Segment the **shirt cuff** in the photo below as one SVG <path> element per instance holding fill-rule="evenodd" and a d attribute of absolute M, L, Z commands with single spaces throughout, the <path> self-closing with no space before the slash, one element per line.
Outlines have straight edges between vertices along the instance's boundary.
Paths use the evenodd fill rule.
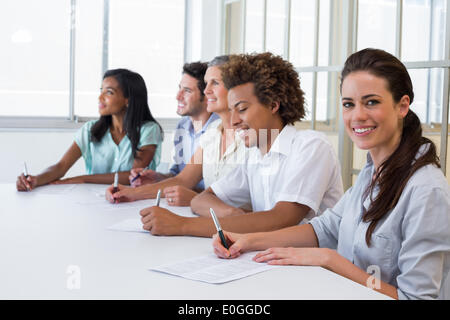
<path fill-rule="evenodd" d="M 336 245 L 335 241 L 331 241 L 326 235 L 326 233 L 323 228 L 322 225 L 320 218 L 324 216 L 322 215 L 323 216 L 316 217 L 310 220 L 309 223 L 313 228 L 318 240 L 318 244 L 320 248 L 323 248 L 336 249 Z"/>

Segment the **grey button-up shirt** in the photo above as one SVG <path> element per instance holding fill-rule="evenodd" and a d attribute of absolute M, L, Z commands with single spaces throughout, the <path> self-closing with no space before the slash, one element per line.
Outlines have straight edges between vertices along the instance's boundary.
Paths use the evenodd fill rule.
<path fill-rule="evenodd" d="M 415 172 L 406 185 L 396 206 L 379 221 L 371 237 L 371 247 L 366 246 L 365 236 L 369 223 L 362 222 L 363 205 L 368 208 L 371 198 L 363 199 L 363 194 L 371 180 L 374 170 L 373 163 L 368 153 L 368 160 L 353 187 L 349 189 L 333 208 L 326 211 L 320 216 L 310 221 L 318 238 L 319 246 L 333 249 L 364 271 L 374 270 L 373 265 L 380 271 L 381 280 L 397 287 L 398 299 L 421 299 L 448 298 L 450 279 L 447 279 L 450 267 L 450 195 L 449 186 L 441 170 L 432 165 L 428 165 Z M 426 146 L 422 146 L 421 153 Z"/>

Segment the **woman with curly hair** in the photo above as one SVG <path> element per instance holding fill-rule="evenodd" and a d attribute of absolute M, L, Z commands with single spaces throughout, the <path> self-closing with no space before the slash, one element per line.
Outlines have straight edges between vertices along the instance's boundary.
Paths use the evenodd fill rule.
<path fill-rule="evenodd" d="M 246 251 L 264 250 L 254 257 L 255 261 L 279 265 L 304 265 L 321 266 L 363 285 L 368 286 L 395 299 L 421 299 L 448 298 L 450 261 L 450 196 L 448 184 L 441 170 L 434 143 L 423 136 L 420 120 L 410 108 L 414 96 L 411 79 L 404 65 L 395 57 L 385 51 L 374 49 L 366 49 L 355 53 L 348 58 L 343 69 L 341 86 L 343 119 L 348 135 L 359 148 L 368 150 L 367 163 L 360 173 L 356 182 L 344 195 L 335 206 L 312 220 L 307 224 L 264 233 L 240 234 L 225 232 L 225 235 L 232 244 L 227 251 L 216 236 L 212 243 L 217 255 L 224 258 L 234 258 Z"/>
<path fill-rule="evenodd" d="M 338 161 L 330 144 L 324 134 L 309 130 L 296 130 L 293 123 L 302 119 L 305 115 L 304 102 L 304 94 L 300 87 L 298 74 L 290 63 L 270 53 L 231 56 L 229 62 L 221 66 L 223 81 L 228 91 L 228 107 L 231 113 L 231 125 L 239 132 L 239 136 L 244 142 L 249 154 L 245 161 L 230 173 L 213 183 L 202 193 L 191 199 L 191 209 L 201 217 L 179 217 L 162 208 L 157 208 L 159 216 L 155 215 L 154 220 L 163 219 L 167 221 L 165 230 L 159 229 L 160 234 L 203 236 L 210 237 L 216 231 L 209 212 L 210 207 L 214 209 L 224 229 L 239 232 L 268 231 L 298 224 L 320 214 L 327 208 L 332 207 L 342 195 L 343 191 Z M 247 212 L 241 208 L 251 206 L 253 212 Z"/>

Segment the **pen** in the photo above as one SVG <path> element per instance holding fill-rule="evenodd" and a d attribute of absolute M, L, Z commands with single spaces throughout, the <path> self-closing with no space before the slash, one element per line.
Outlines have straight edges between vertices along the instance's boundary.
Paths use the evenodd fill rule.
<path fill-rule="evenodd" d="M 118 180 L 119 176 L 117 171 L 114 176 L 114 181 L 112 193 L 113 194 L 117 192 L 118 192 Z M 116 199 L 114 199 L 114 203 L 116 203 Z"/>
<path fill-rule="evenodd" d="M 24 162 L 24 171 L 23 171 L 25 178 L 28 178 L 28 174 L 29 176 L 26 164 L 25 160 Z"/>
<path fill-rule="evenodd" d="M 161 189 L 159 189 L 157 195 L 156 202 L 156 206 L 159 207 L 161 195 Z"/>
<path fill-rule="evenodd" d="M 23 163 L 24 165 L 24 169 L 23 173 L 26 180 L 27 179 L 29 175 L 28 172 L 25 160 Z M 26 186 L 27 190 L 30 190 L 30 188 L 27 184 Z"/>
<path fill-rule="evenodd" d="M 132 184 L 135 180 L 137 180 L 141 175 L 141 173 L 143 173 L 146 169 L 145 167 L 143 170 L 134 177 L 131 181 Z"/>
<path fill-rule="evenodd" d="M 116 172 L 114 176 L 114 178 L 113 193 L 114 193 L 118 191 L 118 181 L 119 175 L 118 177 L 118 172 Z"/>
<path fill-rule="evenodd" d="M 227 249 L 229 249 L 228 245 L 227 244 L 223 233 L 219 222 L 217 218 L 213 209 L 211 207 L 210 209 L 210 213 L 214 222 L 215 226 L 217 230 L 223 246 Z"/>

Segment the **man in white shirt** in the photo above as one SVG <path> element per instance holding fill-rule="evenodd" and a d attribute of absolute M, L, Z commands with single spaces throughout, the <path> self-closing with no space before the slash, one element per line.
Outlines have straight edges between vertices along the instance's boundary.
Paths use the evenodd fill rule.
<path fill-rule="evenodd" d="M 181 235 L 210 236 L 217 232 L 209 215 L 209 207 L 214 209 L 224 230 L 241 233 L 274 230 L 298 224 L 322 213 L 326 208 L 334 206 L 343 193 L 339 164 L 331 145 L 322 133 L 309 130 L 297 131 L 293 124 L 305 117 L 304 94 L 300 87 L 298 75 L 291 63 L 269 53 L 232 56 L 229 62 L 221 67 L 223 80 L 229 92 L 228 97 L 229 108 L 232 114 L 232 123 L 251 152 L 245 163 L 215 183 L 209 188 L 192 200 L 191 205 L 193 211 L 202 217 L 195 218 L 179 217 L 162 208 L 151 207 L 141 211 L 144 228 L 153 234 L 168 235 Z M 241 207 L 252 205 L 252 212 L 246 213 Z"/>

